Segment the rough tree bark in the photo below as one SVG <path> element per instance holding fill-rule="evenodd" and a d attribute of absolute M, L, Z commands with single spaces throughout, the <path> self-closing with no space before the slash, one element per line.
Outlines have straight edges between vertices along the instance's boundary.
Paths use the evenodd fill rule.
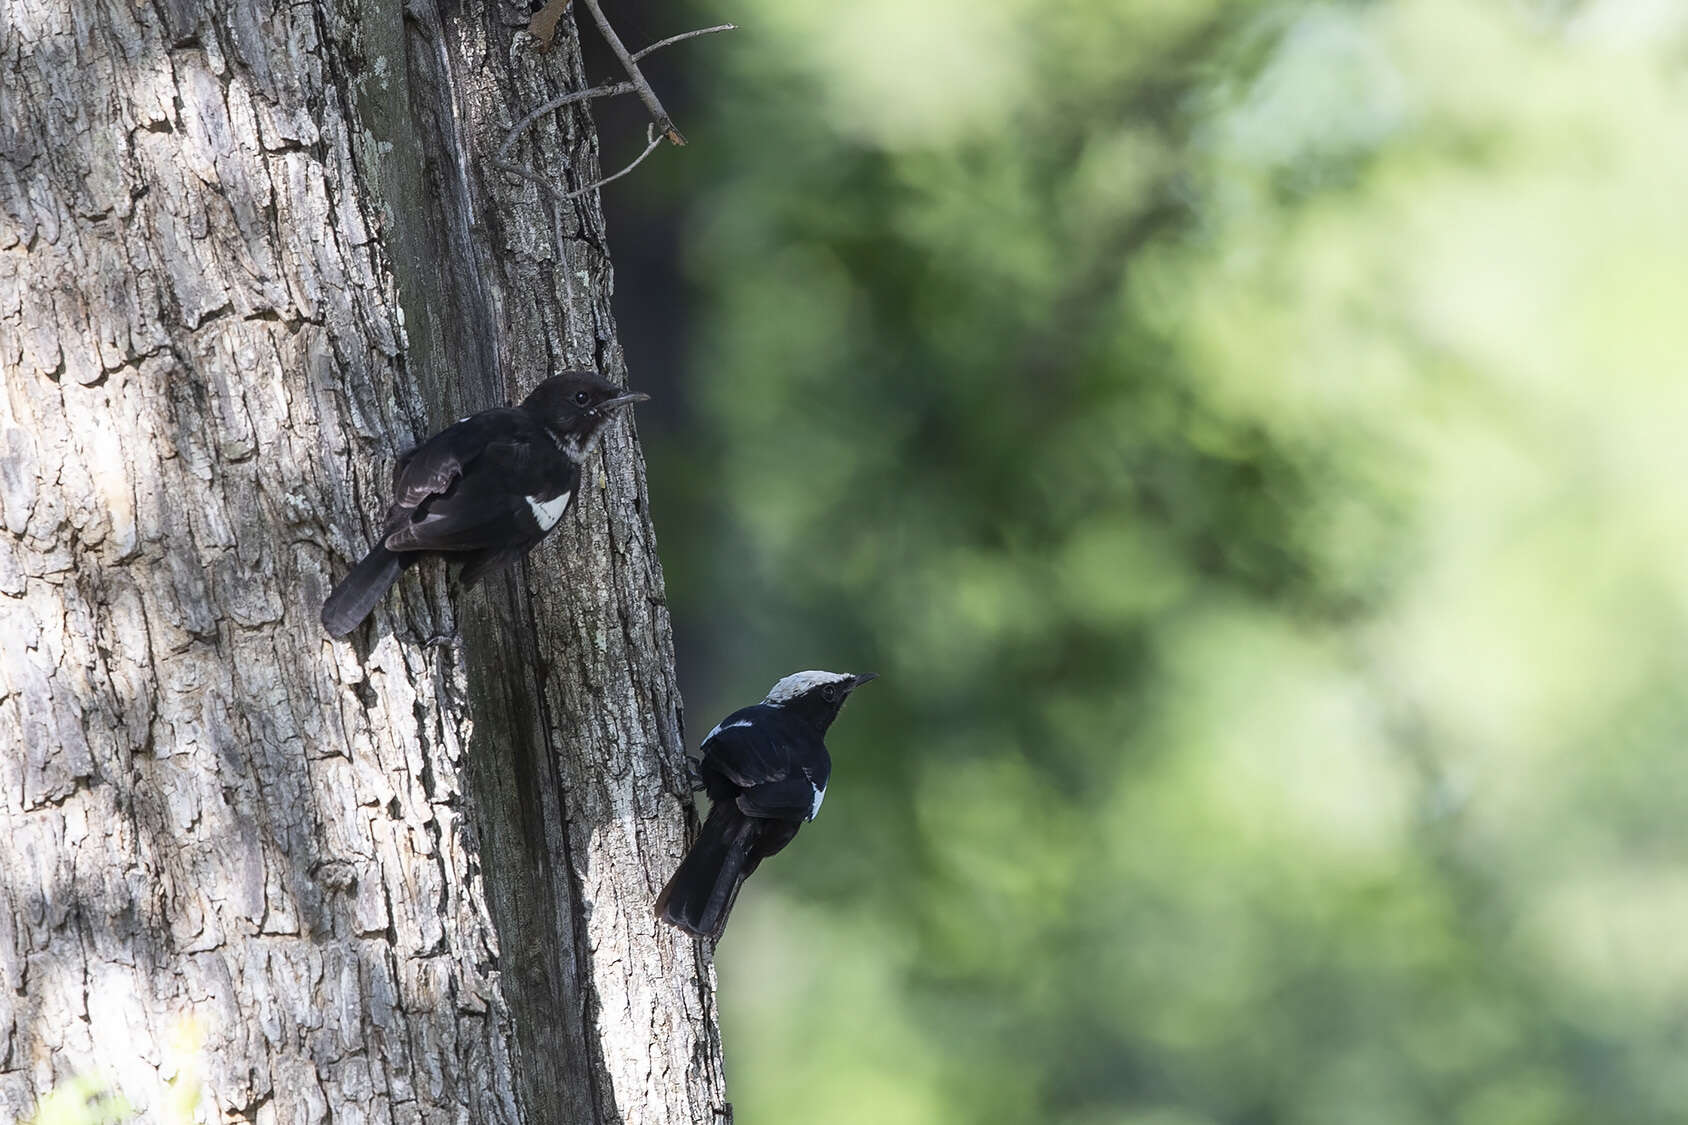
<path fill-rule="evenodd" d="M 255 0 L 0 0 L 0 865 L 0 1119 L 14 1119 L 71 1073 L 100 1074 L 143 1113 L 157 1114 L 182 1063 L 170 1043 L 198 1036 L 205 1085 L 196 1116 L 227 1121 L 706 1122 L 726 1115 L 708 955 L 652 920 L 650 901 L 680 853 L 690 810 L 663 587 L 630 423 L 613 427 L 576 511 L 526 567 L 459 598 L 438 567 L 416 568 L 351 643 L 331 643 L 315 620 L 327 587 L 367 545 L 394 453 L 461 413 L 511 400 L 551 372 L 581 365 L 624 376 L 609 307 L 611 272 L 595 195 L 561 205 L 491 166 L 499 139 L 524 108 L 584 82 L 571 23 L 543 55 L 520 35 L 528 8 L 492 0 L 343 0 L 317 5 Z M 542 121 L 517 151 L 570 188 L 598 172 L 594 131 L 578 105 Z"/>

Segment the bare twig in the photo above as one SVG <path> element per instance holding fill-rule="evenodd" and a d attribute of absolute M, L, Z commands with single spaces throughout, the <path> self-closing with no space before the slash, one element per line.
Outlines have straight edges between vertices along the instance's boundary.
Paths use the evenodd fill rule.
<path fill-rule="evenodd" d="M 502 171 L 509 173 L 534 184 L 547 193 L 557 195 L 555 184 L 542 177 L 529 168 L 505 161 L 495 161 L 495 167 Z"/>
<path fill-rule="evenodd" d="M 567 93 L 551 99 L 529 111 L 507 133 L 498 150 L 495 167 L 536 185 L 548 193 L 562 199 L 573 199 L 629 173 L 647 158 L 664 138 L 679 146 L 687 143 L 675 127 L 636 65 L 638 60 L 670 45 L 707 35 L 737 29 L 733 24 L 715 25 L 667 37 L 629 55 L 595 0 L 585 0 L 609 45 L 622 62 L 630 80 Z M 618 172 L 572 192 L 558 193 L 554 183 L 528 168 L 509 161 L 510 150 L 520 136 L 546 114 L 564 106 L 599 98 L 619 96 L 637 92 L 656 120 L 647 131 L 649 143 L 639 157 Z"/>
<path fill-rule="evenodd" d="M 534 124 L 541 116 L 563 106 L 596 98 L 617 96 L 633 92 L 635 87 L 628 82 L 605 85 L 561 95 L 546 102 L 526 114 L 507 134 L 498 151 L 498 160 L 501 166 L 507 160 L 509 150 L 519 135 Z"/>
<path fill-rule="evenodd" d="M 634 53 L 630 57 L 635 62 L 656 51 L 676 43 L 710 34 L 737 29 L 737 25 L 728 23 L 699 29 L 672 36 L 658 41 Z"/>
<path fill-rule="evenodd" d="M 672 120 L 603 12 L 598 0 L 583 0 L 593 17 L 605 41 L 622 64 L 638 95 L 652 117 L 657 127 L 670 142 L 677 146 L 683 146 L 686 142 L 675 126 Z"/>
<path fill-rule="evenodd" d="M 642 153 L 629 164 L 620 170 L 574 191 L 568 192 L 560 197 L 566 200 L 576 198 L 624 176 L 631 172 L 648 157 L 665 139 L 663 135 L 656 133 L 656 124 L 649 124 L 647 128 L 648 144 Z"/>

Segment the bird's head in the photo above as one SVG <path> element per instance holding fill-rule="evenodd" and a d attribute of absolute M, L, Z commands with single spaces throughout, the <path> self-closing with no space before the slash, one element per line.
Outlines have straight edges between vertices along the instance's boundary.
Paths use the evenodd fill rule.
<path fill-rule="evenodd" d="M 789 675 L 776 682 L 762 703 L 803 717 L 815 723 L 822 732 L 831 724 L 851 692 L 857 687 L 878 677 L 876 673 L 854 674 L 809 670 Z"/>
<path fill-rule="evenodd" d="M 605 424 L 621 409 L 649 398 L 646 394 L 624 392 L 596 373 L 585 371 L 571 371 L 550 377 L 539 384 L 522 402 L 522 408 L 537 415 L 546 428 L 577 455 L 583 454 L 591 448 Z"/>

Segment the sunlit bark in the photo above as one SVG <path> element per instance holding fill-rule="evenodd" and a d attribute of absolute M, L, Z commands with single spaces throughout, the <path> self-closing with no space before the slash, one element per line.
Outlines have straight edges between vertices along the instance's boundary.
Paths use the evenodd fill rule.
<path fill-rule="evenodd" d="M 331 643 L 315 620 L 324 593 L 367 544 L 394 453 L 459 414 L 506 401 L 553 371 L 581 365 L 625 375 L 609 308 L 610 266 L 595 198 L 558 207 L 490 165 L 499 139 L 523 108 L 582 82 L 570 21 L 549 53 L 532 51 L 518 8 L 351 0 L 331 6 L 0 0 L 0 889 L 0 1118 L 12 1120 L 72 1073 L 98 1074 L 144 1111 L 203 1077 L 201 1119 L 258 1121 L 703 1122 L 725 1112 L 710 965 L 690 941 L 655 924 L 650 900 L 680 853 L 688 810 L 668 623 L 632 424 L 619 422 L 592 463 L 578 509 L 524 568 L 459 597 L 438 567 L 416 567 L 349 643 Z M 588 184 L 598 168 L 589 119 L 575 106 L 524 135 L 523 158 L 567 185 Z"/>

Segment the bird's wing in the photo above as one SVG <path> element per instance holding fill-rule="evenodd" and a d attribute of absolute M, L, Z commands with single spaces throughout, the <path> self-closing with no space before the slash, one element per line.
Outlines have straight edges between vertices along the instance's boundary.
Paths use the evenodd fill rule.
<path fill-rule="evenodd" d="M 808 819 L 815 806 L 816 786 L 801 776 L 747 788 L 736 797 L 737 807 L 747 816 L 771 819 L 798 821 Z"/>
<path fill-rule="evenodd" d="M 569 464 L 547 437 L 518 432 L 480 443 L 468 457 L 454 457 L 449 454 L 424 462 L 425 447 L 416 454 L 406 472 L 404 501 L 420 494 L 421 499 L 402 513 L 397 500 L 384 544 L 398 551 L 430 550 L 457 551 L 527 547 L 538 540 L 539 532 L 528 496 L 543 493 L 569 475 Z"/>
<path fill-rule="evenodd" d="M 480 416 L 473 416 L 446 428 L 419 446 L 400 455 L 394 469 L 392 506 L 389 511 L 389 523 L 397 516 L 410 513 L 434 497 L 445 493 L 485 448 L 489 429 Z"/>
<path fill-rule="evenodd" d="M 795 767 L 791 750 L 773 731 L 776 725 L 760 720 L 764 709 L 759 706 L 742 709 L 727 717 L 705 739 L 701 747 L 703 755 L 700 766 L 705 775 L 713 773 L 742 790 L 795 778 L 802 781 L 802 775 Z"/>

